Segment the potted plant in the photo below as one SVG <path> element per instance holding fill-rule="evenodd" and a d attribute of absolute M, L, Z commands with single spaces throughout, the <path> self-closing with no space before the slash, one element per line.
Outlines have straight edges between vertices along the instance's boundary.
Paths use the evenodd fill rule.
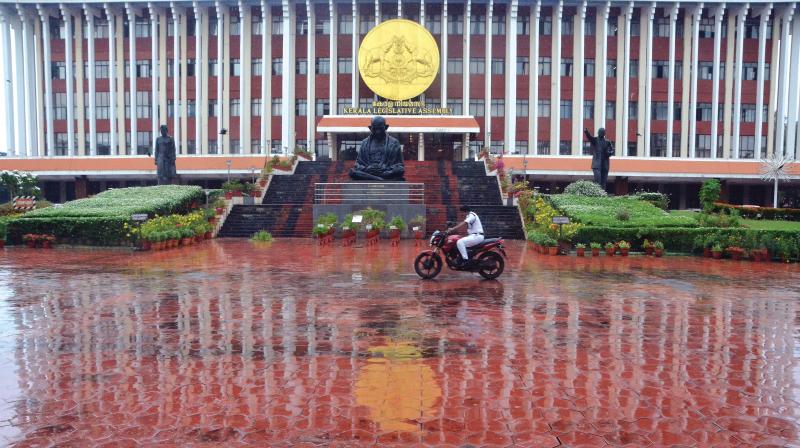
<path fill-rule="evenodd" d="M 52 247 L 55 242 L 56 238 L 52 235 L 41 235 L 41 240 L 42 248 L 48 249 L 52 248 Z"/>
<path fill-rule="evenodd" d="M 388 226 L 390 239 L 395 240 L 399 240 L 401 233 L 405 230 L 406 226 L 405 222 L 401 216 L 394 216 L 390 221 Z"/>
<path fill-rule="evenodd" d="M 723 252 L 722 246 L 720 243 L 716 243 L 711 247 L 712 255 L 713 259 L 721 259 L 722 257 L 722 250 Z"/>
<path fill-rule="evenodd" d="M 581 243 L 577 243 L 579 244 L 576 244 L 576 253 L 578 257 L 584 257 L 585 255 L 585 251 L 586 245 Z"/>
<path fill-rule="evenodd" d="M 422 239 L 424 235 L 424 231 L 425 217 L 421 215 L 418 215 L 411 219 L 409 223 L 411 226 L 414 233 L 414 237 L 418 240 Z"/>
<path fill-rule="evenodd" d="M 741 260 L 742 257 L 744 253 L 745 252 L 743 248 L 736 246 L 731 246 L 726 248 L 726 252 L 730 255 L 733 260 Z"/>
<path fill-rule="evenodd" d="M 363 221 L 367 232 L 366 237 L 369 240 L 377 237 L 385 226 L 385 213 L 381 211 L 370 208 L 360 211 L 363 217 Z"/>
<path fill-rule="evenodd" d="M 651 242 L 647 239 L 646 238 L 643 242 L 643 247 L 646 255 L 649 256 L 653 254 L 654 248 Z"/>
<path fill-rule="evenodd" d="M 222 184 L 222 188 L 225 193 L 225 199 L 231 199 L 234 197 L 242 196 L 242 192 L 244 188 L 245 188 L 243 184 L 237 181 L 228 181 Z"/>
<path fill-rule="evenodd" d="M 616 247 L 614 243 L 609 242 L 605 244 L 605 251 L 607 256 L 613 256 L 616 250 Z"/>
<path fill-rule="evenodd" d="M 631 244 L 626 241 L 622 240 L 617 245 L 620 251 L 622 257 L 627 257 L 630 249 L 630 245 Z"/>
<path fill-rule="evenodd" d="M 193 242 L 194 231 L 190 228 L 186 227 L 182 227 L 180 230 L 180 244 L 183 246 L 187 246 L 192 244 Z"/>
<path fill-rule="evenodd" d="M 312 153 L 305 148 L 301 147 L 297 147 L 294 151 L 295 156 L 296 156 L 302 159 L 310 161 L 313 157 Z"/>
<path fill-rule="evenodd" d="M 315 226 L 311 233 L 320 240 L 327 237 L 332 237 L 338 220 L 337 216 L 333 213 L 327 213 L 319 217 Z"/>
<path fill-rule="evenodd" d="M 591 252 L 593 257 L 599 256 L 601 247 L 602 247 L 600 243 L 599 243 L 594 242 L 590 243 Z"/>
<path fill-rule="evenodd" d="M 546 254 L 553 255 L 558 255 L 559 251 L 558 245 L 558 241 L 551 237 L 547 236 L 543 242 L 543 246 L 546 247 Z"/>
<path fill-rule="evenodd" d="M 214 228 L 212 225 L 208 224 L 202 229 L 204 231 L 203 236 L 204 239 L 211 239 L 213 236 L 213 232 Z"/>
<path fill-rule="evenodd" d="M 344 218 L 340 227 L 342 239 L 345 240 L 345 245 L 353 242 L 357 236 L 357 232 L 360 226 L 360 223 L 353 223 L 353 214 L 347 214 Z"/>
<path fill-rule="evenodd" d="M 660 241 L 655 241 L 653 244 L 654 252 L 656 257 L 662 257 L 664 252 L 664 244 Z"/>

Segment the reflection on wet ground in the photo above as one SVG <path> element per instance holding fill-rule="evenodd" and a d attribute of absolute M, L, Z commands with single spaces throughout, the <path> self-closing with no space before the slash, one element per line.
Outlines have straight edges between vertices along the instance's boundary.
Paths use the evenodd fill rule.
<path fill-rule="evenodd" d="M 0 438 L 20 446 L 112 446 L 212 444 L 278 446 L 419 444 L 552 446 L 645 445 L 719 446 L 780 445 L 798 442 L 800 376 L 796 338 L 800 272 L 798 265 L 720 261 L 684 257 L 587 259 L 536 255 L 522 243 L 511 243 L 506 273 L 498 282 L 484 282 L 468 274 L 444 273 L 437 282 L 420 282 L 410 266 L 418 247 L 319 247 L 306 240 L 282 241 L 263 246 L 245 241 L 216 241 L 185 250 L 135 254 L 120 251 L 60 249 L 50 250 L 8 249 L 0 257 Z"/>

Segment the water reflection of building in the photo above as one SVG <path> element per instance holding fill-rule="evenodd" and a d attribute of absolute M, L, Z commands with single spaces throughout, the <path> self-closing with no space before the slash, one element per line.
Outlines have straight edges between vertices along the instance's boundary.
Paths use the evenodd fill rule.
<path fill-rule="evenodd" d="M 162 436 L 184 440 L 223 437 L 213 429 L 226 428 L 257 441 L 301 432 L 313 437 L 346 438 L 363 434 L 417 427 L 415 439 L 444 443 L 459 432 L 477 430 L 473 443 L 487 443 L 499 424 L 516 432 L 549 425 L 556 431 L 570 432 L 601 418 L 616 425 L 645 417 L 670 416 L 670 425 L 645 427 L 654 443 L 694 430 L 711 442 L 717 431 L 694 421 L 697 412 L 710 417 L 736 412 L 776 416 L 793 407 L 795 302 L 781 297 L 760 297 L 712 280 L 697 279 L 702 291 L 621 282 L 626 291 L 608 291 L 589 301 L 570 298 L 583 280 L 578 274 L 558 276 L 545 272 L 491 300 L 479 291 L 464 301 L 465 288 L 454 288 L 441 304 L 413 291 L 396 290 L 380 303 L 424 330 L 421 362 L 431 373 L 419 376 L 441 390 L 419 415 L 399 426 L 382 427 L 359 410 L 358 373 L 370 372 L 369 348 L 388 343 L 378 315 L 364 315 L 354 303 L 359 293 L 299 292 L 287 282 L 294 271 L 265 278 L 249 265 L 205 279 L 184 272 L 169 276 L 158 270 L 133 276 L 120 272 L 97 276 L 75 272 L 68 276 L 53 274 L 62 287 L 50 288 L 47 282 L 19 282 L 15 288 L 18 378 L 25 399 L 16 403 L 19 424 L 32 437 L 43 425 L 59 422 L 77 429 L 59 437 L 88 437 L 91 425 L 108 436 L 125 437 L 121 420 L 165 430 Z"/>

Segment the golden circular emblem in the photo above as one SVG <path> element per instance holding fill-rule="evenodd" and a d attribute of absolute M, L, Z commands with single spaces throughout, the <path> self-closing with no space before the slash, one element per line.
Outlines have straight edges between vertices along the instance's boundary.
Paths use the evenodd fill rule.
<path fill-rule="evenodd" d="M 437 44 L 432 35 L 422 25 L 409 20 L 396 19 L 383 22 L 371 30 L 365 37 L 359 49 L 359 68 L 362 79 L 371 90 L 381 97 L 393 100 L 406 100 L 420 95 L 431 85 L 439 70 L 439 52 Z"/>

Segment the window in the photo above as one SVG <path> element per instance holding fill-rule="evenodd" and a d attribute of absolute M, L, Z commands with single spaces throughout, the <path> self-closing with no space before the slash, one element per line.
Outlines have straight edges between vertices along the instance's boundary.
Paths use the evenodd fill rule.
<path fill-rule="evenodd" d="M 352 34 L 353 30 L 353 15 L 341 15 L 338 19 L 338 34 L 344 34 L 348 35 Z"/>
<path fill-rule="evenodd" d="M 630 33 L 631 37 L 636 37 L 640 36 L 640 21 L 638 17 L 633 17 L 630 23 L 630 29 L 631 27 Z"/>
<path fill-rule="evenodd" d="M 711 135 L 696 134 L 696 157 L 701 158 L 710 158 L 711 154 Z"/>
<path fill-rule="evenodd" d="M 213 60 L 209 60 L 209 76 L 211 77 L 215 77 L 219 76 L 218 66 L 219 68 L 218 61 L 215 59 L 211 59 Z M 172 72 L 168 67 L 168 73 L 172 74 Z M 167 62 L 171 65 L 171 60 Z"/>
<path fill-rule="evenodd" d="M 208 150 L 209 154 L 218 154 L 217 140 L 215 139 L 210 139 L 208 142 Z"/>
<path fill-rule="evenodd" d="M 614 101 L 607 101 L 606 104 L 605 114 L 606 120 L 614 120 L 616 115 L 616 102 Z"/>
<path fill-rule="evenodd" d="M 254 117 L 260 117 L 261 115 L 262 103 L 262 99 L 260 98 L 253 98 L 251 101 L 251 116 Z"/>
<path fill-rule="evenodd" d="M 518 99 L 516 102 L 516 117 L 528 117 L 529 107 L 529 101 L 526 99 Z"/>
<path fill-rule="evenodd" d="M 136 17 L 135 22 L 135 38 L 145 38 L 150 37 L 150 21 L 144 18 Z"/>
<path fill-rule="evenodd" d="M 330 74 L 330 59 L 326 57 L 316 58 L 315 68 L 316 74 Z"/>
<path fill-rule="evenodd" d="M 258 14 L 253 14 L 251 17 L 251 30 L 253 35 L 259 36 L 263 34 L 263 24 L 261 16 Z"/>
<path fill-rule="evenodd" d="M 241 116 L 240 115 L 240 99 L 236 98 L 232 98 L 230 101 L 230 116 L 235 117 Z"/>
<path fill-rule="evenodd" d="M 251 154 L 259 154 L 263 153 L 260 141 L 260 139 L 251 139 L 250 150 Z"/>
<path fill-rule="evenodd" d="M 503 75 L 504 73 L 504 59 L 498 58 L 493 58 L 491 61 L 491 71 L 493 75 Z"/>
<path fill-rule="evenodd" d="M 673 139 L 672 156 L 675 157 L 680 157 L 681 147 L 681 139 L 680 134 L 677 134 L 673 133 Z M 719 141 L 722 142 L 722 140 L 720 137 Z"/>
<path fill-rule="evenodd" d="M 426 14 L 425 21 L 426 28 L 433 34 L 441 34 L 441 14 Z M 372 26 L 369 27 L 372 28 Z"/>
<path fill-rule="evenodd" d="M 528 148 L 528 141 L 526 140 L 517 140 L 515 143 L 515 150 L 511 152 L 514 154 L 527 154 L 529 153 Z"/>
<path fill-rule="evenodd" d="M 635 120 L 637 119 L 638 111 L 638 102 L 636 101 L 629 101 L 628 119 L 631 120 Z"/>
<path fill-rule="evenodd" d="M 54 120 L 67 120 L 67 93 L 54 93 Z"/>
<path fill-rule="evenodd" d="M 186 60 L 187 66 L 187 70 L 186 76 L 191 77 L 191 76 L 195 76 L 195 59 L 188 59 Z"/>
<path fill-rule="evenodd" d="M 308 25 L 307 18 L 305 17 L 297 17 L 296 20 L 296 33 L 298 36 L 301 35 L 307 35 L 308 33 Z"/>
<path fill-rule="evenodd" d="M 593 59 L 585 59 L 584 64 L 584 76 L 587 77 L 594 77 L 595 75 L 595 60 Z"/>
<path fill-rule="evenodd" d="M 271 108 L 271 115 L 274 116 L 281 116 L 282 112 L 282 98 L 274 98 L 272 99 Z"/>
<path fill-rule="evenodd" d="M 550 99 L 539 99 L 537 105 L 537 117 L 542 118 L 551 117 L 551 103 Z"/>
<path fill-rule="evenodd" d="M 470 58 L 470 74 L 485 74 L 485 58 Z"/>
<path fill-rule="evenodd" d="M 239 15 L 237 14 L 231 14 L 230 17 L 230 27 L 229 31 L 231 36 L 236 36 L 240 35 L 240 22 Z"/>
<path fill-rule="evenodd" d="M 708 62 L 698 61 L 698 78 L 702 80 L 713 80 L 713 70 L 714 66 L 713 62 Z M 721 78 L 724 76 L 724 69 L 721 68 L 720 72 Z"/>
<path fill-rule="evenodd" d="M 463 60 L 460 58 L 447 58 L 447 74 L 463 74 Z"/>
<path fill-rule="evenodd" d="M 552 35 L 552 16 L 542 16 L 539 30 L 539 34 L 543 36 L 548 36 Z"/>
<path fill-rule="evenodd" d="M 765 63 L 764 72 L 764 80 L 769 81 L 770 79 L 770 65 L 769 63 Z"/>
<path fill-rule="evenodd" d="M 701 18 L 699 26 L 699 38 L 714 38 L 715 27 L 714 18 L 707 17 L 705 18 Z"/>
<path fill-rule="evenodd" d="M 753 159 L 755 155 L 755 136 L 740 136 L 739 158 L 746 159 Z"/>
<path fill-rule="evenodd" d="M 485 105 L 483 99 L 470 99 L 469 106 L 469 115 L 476 116 L 485 116 Z"/>
<path fill-rule="evenodd" d="M 491 107 L 491 117 L 503 117 L 504 115 L 505 101 L 502 99 L 491 99 L 490 105 Z"/>
<path fill-rule="evenodd" d="M 459 35 L 463 34 L 464 17 L 460 14 L 453 14 L 448 16 L 448 34 Z"/>
<path fill-rule="evenodd" d="M 747 19 L 744 26 L 745 28 L 744 37 L 750 39 L 757 39 L 759 36 L 759 19 Z"/>
<path fill-rule="evenodd" d="M 282 75 L 282 58 L 274 58 L 272 61 L 272 75 L 278 76 Z"/>
<path fill-rule="evenodd" d="M 447 105 L 451 108 L 453 116 L 454 115 L 463 115 L 463 103 L 461 102 L 456 102 Z"/>
<path fill-rule="evenodd" d="M 742 79 L 746 81 L 757 80 L 757 73 L 758 63 L 748 63 L 743 63 L 743 68 Z"/>
<path fill-rule="evenodd" d="M 61 61 L 51 62 L 51 79 L 59 79 L 61 80 L 66 79 L 67 75 L 66 74 L 66 66 L 65 62 Z"/>
<path fill-rule="evenodd" d="M 616 16 L 610 16 L 608 20 L 608 24 L 607 31 L 608 36 L 611 37 L 617 36 L 618 30 L 618 17 Z"/>
<path fill-rule="evenodd" d="M 530 61 L 528 57 L 517 57 L 517 67 L 516 71 L 517 75 L 529 75 L 530 67 Z"/>
<path fill-rule="evenodd" d="M 95 97 L 95 109 L 96 119 L 109 119 L 110 115 L 110 92 L 96 92 Z"/>
<path fill-rule="evenodd" d="M 272 22 L 271 31 L 272 35 L 283 35 L 283 22 L 281 14 L 273 14 L 272 18 Z"/>
<path fill-rule="evenodd" d="M 593 119 L 594 119 L 594 107 L 595 103 L 594 100 L 584 100 L 583 109 L 583 116 L 584 120 Z"/>
<path fill-rule="evenodd" d="M 475 14 L 471 17 L 470 28 L 470 33 L 473 35 L 480 35 L 485 34 L 486 30 L 486 16 L 482 14 Z"/>
<path fill-rule="evenodd" d="M 651 134 L 651 157 L 667 157 L 667 134 L 653 133 L 655 134 Z"/>
<path fill-rule="evenodd" d="M 259 58 L 257 59 L 253 59 L 252 62 L 252 75 L 255 76 L 263 76 L 263 60 Z"/>
<path fill-rule="evenodd" d="M 741 104 L 741 121 L 743 122 L 754 123 L 756 120 L 756 104 Z"/>
<path fill-rule="evenodd" d="M 307 100 L 303 99 L 298 99 L 295 104 L 295 115 L 298 116 L 306 116 L 307 114 Z"/>
<path fill-rule="evenodd" d="M 520 14 L 517 18 L 517 35 L 530 35 L 531 29 L 530 18 L 528 15 Z"/>
<path fill-rule="evenodd" d="M 549 155 L 550 153 L 550 141 L 548 140 L 539 140 L 537 143 L 537 154 L 544 155 Z"/>
<path fill-rule="evenodd" d="M 616 74 L 617 68 L 615 59 L 608 59 L 606 63 L 606 77 L 611 78 L 616 78 Z"/>
<path fill-rule="evenodd" d="M 151 92 L 136 91 L 136 118 L 150 118 L 151 106 L 150 107 Z M 129 94 L 125 96 L 129 98 Z"/>
<path fill-rule="evenodd" d="M 136 153 L 140 155 L 148 154 L 151 149 L 151 142 L 152 132 L 137 132 L 137 144 Z"/>
<path fill-rule="evenodd" d="M 638 62 L 640 61 L 634 59 L 629 61 L 630 63 L 630 67 L 629 74 L 630 78 L 638 78 L 639 66 Z"/>
<path fill-rule="evenodd" d="M 174 117 L 174 100 L 169 99 L 167 102 L 167 117 L 170 118 Z"/>
<path fill-rule="evenodd" d="M 668 102 L 652 102 L 651 105 L 651 120 L 668 120 Z"/>
<path fill-rule="evenodd" d="M 235 76 L 237 77 L 241 75 L 241 66 L 240 59 L 231 59 L 230 62 L 230 76 Z"/>
<path fill-rule="evenodd" d="M 230 139 L 230 154 L 241 154 L 241 149 L 240 140 L 238 139 Z"/>
<path fill-rule="evenodd" d="M 209 35 L 214 36 L 218 36 L 218 21 L 216 17 L 209 17 Z M 174 28 L 174 23 L 173 19 L 170 19 L 168 24 L 168 36 L 172 36 L 172 34 L 169 34 L 173 32 Z"/>
<path fill-rule="evenodd" d="M 330 111 L 330 105 L 329 100 L 321 99 L 317 99 L 315 105 L 315 112 L 317 116 L 329 115 Z"/>
<path fill-rule="evenodd" d="M 669 61 L 653 61 L 653 79 L 669 79 Z"/>
<path fill-rule="evenodd" d="M 712 121 L 712 103 L 698 103 L 696 110 L 696 120 L 701 121 Z"/>
<path fill-rule="evenodd" d="M 561 19 L 561 36 L 574 35 L 573 26 L 573 16 L 564 14 Z"/>
<path fill-rule="evenodd" d="M 584 23 L 584 36 L 594 36 L 596 33 L 596 17 L 592 16 L 586 16 Z"/>
<path fill-rule="evenodd" d="M 337 72 L 340 74 L 352 74 L 353 61 L 351 57 L 344 57 L 338 58 L 337 67 Z"/>
<path fill-rule="evenodd" d="M 551 57 L 539 57 L 538 70 L 538 76 L 551 76 Z"/>
<path fill-rule="evenodd" d="M 338 98 L 337 101 L 337 113 L 341 115 L 344 111 L 345 106 L 346 107 L 350 107 L 351 105 L 351 99 L 349 98 Z"/>
<path fill-rule="evenodd" d="M 560 107 L 560 119 L 572 119 L 572 100 L 561 100 Z"/>
<path fill-rule="evenodd" d="M 317 17 L 315 27 L 315 34 L 320 35 L 331 35 L 331 25 L 329 17 Z"/>
<path fill-rule="evenodd" d="M 492 15 L 492 35 L 506 35 L 506 28 L 505 17 L 501 15 Z"/>
<path fill-rule="evenodd" d="M 67 155 L 68 147 L 68 140 L 67 133 L 55 133 L 55 142 L 54 155 L 59 156 L 63 156 Z"/>
<path fill-rule="evenodd" d="M 94 38 L 98 39 L 109 38 L 109 29 L 107 20 L 97 18 L 94 19 L 95 34 Z"/>
<path fill-rule="evenodd" d="M 109 62 L 107 61 L 95 61 L 95 79 L 106 79 L 110 77 Z"/>
<path fill-rule="evenodd" d="M 96 134 L 97 154 L 100 155 L 110 155 L 110 151 L 111 143 L 110 133 L 106 132 L 99 132 Z"/>
<path fill-rule="evenodd" d="M 218 100 L 215 99 L 211 99 L 208 101 L 209 105 L 209 117 L 216 117 L 219 115 L 218 112 Z"/>
<path fill-rule="evenodd" d="M 307 73 L 308 68 L 307 59 L 305 58 L 297 58 L 295 61 L 295 73 L 298 75 L 306 75 Z"/>
<path fill-rule="evenodd" d="M 572 151 L 571 150 L 571 140 L 561 140 L 559 144 L 559 155 L 571 155 Z"/>
<path fill-rule="evenodd" d="M 570 58 L 562 58 L 560 66 L 560 76 L 565 77 L 573 77 L 573 60 Z"/>
<path fill-rule="evenodd" d="M 670 37 L 670 16 L 665 17 L 659 17 L 655 18 L 655 37 Z M 664 134 L 653 134 L 656 135 L 662 135 Z M 666 140 L 666 135 L 663 136 Z"/>

